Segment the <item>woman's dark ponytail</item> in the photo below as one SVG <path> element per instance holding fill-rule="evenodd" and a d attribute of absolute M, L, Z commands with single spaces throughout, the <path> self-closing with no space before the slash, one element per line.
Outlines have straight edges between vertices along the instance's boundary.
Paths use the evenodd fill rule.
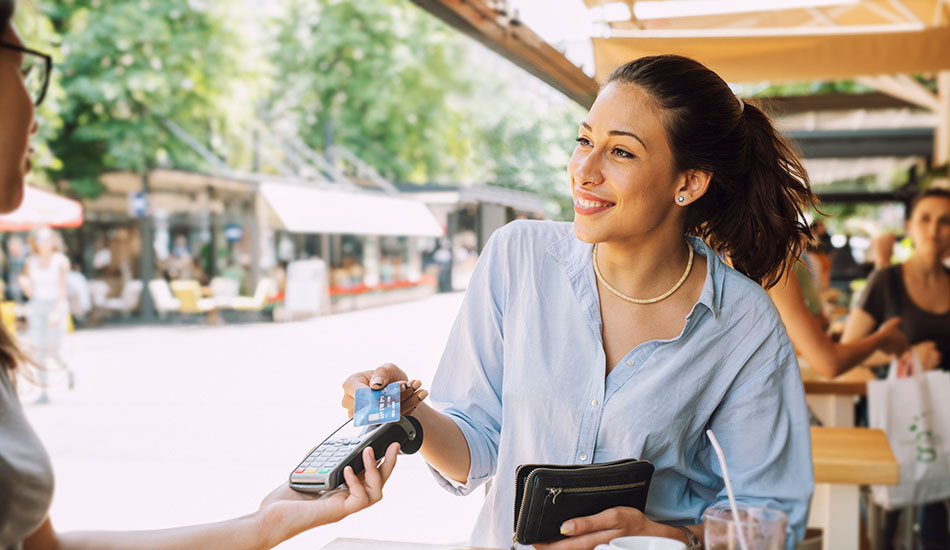
<path fill-rule="evenodd" d="M 607 81 L 637 85 L 648 92 L 664 113 L 664 121 L 677 172 L 697 169 L 713 173 L 707 193 L 687 208 L 685 232 L 701 237 L 718 252 L 727 255 L 736 269 L 766 288 L 775 284 L 811 241 L 811 233 L 804 219 L 804 211 L 818 203 L 810 188 L 807 174 L 798 155 L 777 132 L 769 118 L 755 105 L 737 98 L 720 77 L 697 61 L 682 56 L 664 55 L 637 59 L 617 69 Z"/>

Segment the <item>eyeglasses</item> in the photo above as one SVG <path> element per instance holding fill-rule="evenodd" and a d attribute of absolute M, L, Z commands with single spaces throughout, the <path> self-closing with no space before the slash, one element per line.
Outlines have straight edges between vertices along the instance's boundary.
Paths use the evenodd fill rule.
<path fill-rule="evenodd" d="M 21 74 L 27 90 L 36 106 L 40 105 L 45 97 L 48 88 L 52 65 L 52 58 L 46 54 L 16 45 L 0 42 L 0 47 L 23 53 L 23 60 L 21 66 Z"/>

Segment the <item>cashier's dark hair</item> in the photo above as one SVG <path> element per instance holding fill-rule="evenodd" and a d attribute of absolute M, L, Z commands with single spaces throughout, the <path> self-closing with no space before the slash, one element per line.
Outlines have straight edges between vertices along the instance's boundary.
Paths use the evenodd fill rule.
<path fill-rule="evenodd" d="M 14 0 L 0 0 L 0 32 L 5 32 L 11 20 L 14 9 Z"/>
<path fill-rule="evenodd" d="M 10 380 L 11 385 L 15 386 L 16 380 L 16 371 L 18 366 L 29 362 L 19 349 L 14 338 L 0 322 L 0 369 L 5 370 Z M 14 9 L 14 0 L 0 0 L 0 34 L 6 31 L 11 20 Z M 4 154 L 1 150 L 0 154 Z"/>
<path fill-rule="evenodd" d="M 811 189 L 806 171 L 797 153 L 777 132 L 768 116 L 755 105 L 736 96 L 721 77 L 697 61 L 677 55 L 661 55 L 637 59 L 615 70 L 606 82 L 636 85 L 649 94 L 660 111 L 672 153 L 675 171 L 702 170 L 712 174 L 707 193 L 687 207 L 685 228 L 686 234 L 700 236 L 718 252 L 728 256 L 736 269 L 766 288 L 774 285 L 811 242 L 811 233 L 803 214 L 806 209 L 817 206 L 817 199 Z"/>

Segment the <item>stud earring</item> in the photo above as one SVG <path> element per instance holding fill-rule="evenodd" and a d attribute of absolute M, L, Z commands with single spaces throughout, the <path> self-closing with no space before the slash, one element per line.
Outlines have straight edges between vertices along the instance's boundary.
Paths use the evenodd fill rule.
<path fill-rule="evenodd" d="M 683 203 L 686 200 L 684 196 L 680 196 L 677 198 L 677 202 L 679 203 Z"/>

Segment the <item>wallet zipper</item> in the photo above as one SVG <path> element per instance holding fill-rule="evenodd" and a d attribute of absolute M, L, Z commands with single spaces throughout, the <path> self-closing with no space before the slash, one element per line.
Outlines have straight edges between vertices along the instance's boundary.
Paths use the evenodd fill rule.
<path fill-rule="evenodd" d="M 521 524 L 528 492 L 530 485 L 529 481 L 530 481 L 535 473 L 532 471 L 525 480 L 520 510 L 515 508 L 514 502 L 513 504 L 513 512 L 517 512 L 517 519 L 514 533 L 513 531 L 512 539 L 513 543 L 517 542 L 517 531 Z M 516 470 L 516 479 L 520 472 L 526 465 L 523 464 L 518 466 Z"/>
<path fill-rule="evenodd" d="M 552 504 L 556 504 L 557 497 L 562 494 L 568 494 L 615 491 L 635 488 L 644 486 L 645 482 L 641 482 L 613 485 L 589 487 L 580 487 L 564 488 L 558 487 L 548 488 L 547 491 L 552 497 Z"/>

